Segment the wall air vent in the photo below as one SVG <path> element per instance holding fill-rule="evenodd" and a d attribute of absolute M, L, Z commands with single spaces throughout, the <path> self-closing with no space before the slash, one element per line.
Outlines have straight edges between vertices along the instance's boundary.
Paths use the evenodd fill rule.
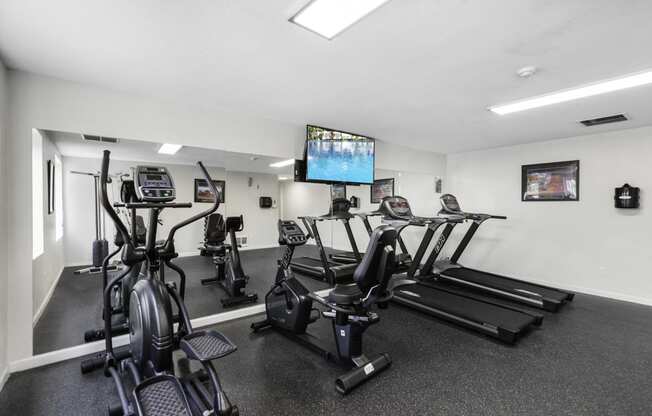
<path fill-rule="evenodd" d="M 600 125 L 619 122 L 626 121 L 629 119 L 623 114 L 615 115 L 580 121 L 580 123 L 587 127 L 595 126 Z"/>
<path fill-rule="evenodd" d="M 107 137 L 92 135 L 82 134 L 82 139 L 86 141 L 104 142 L 107 143 L 118 143 L 118 139 L 116 138 L 111 137 Z"/>

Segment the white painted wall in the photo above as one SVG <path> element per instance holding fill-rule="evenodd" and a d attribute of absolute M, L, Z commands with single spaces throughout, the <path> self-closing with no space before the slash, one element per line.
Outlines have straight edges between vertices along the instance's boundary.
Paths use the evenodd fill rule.
<path fill-rule="evenodd" d="M 280 187 L 277 175 L 241 172 L 226 171 L 226 212 L 228 216 L 234 216 L 243 215 L 244 225 L 244 230 L 237 235 L 247 235 L 247 246 L 251 249 L 255 248 L 276 247 L 278 242 L 277 222 L 279 218 L 279 211 Z M 276 202 L 276 206 L 268 209 L 260 208 L 258 199 L 262 196 L 269 196 Z M 253 180 L 249 187 L 249 178 Z"/>
<path fill-rule="evenodd" d="M 450 192 L 456 194 L 464 210 L 508 215 L 507 221 L 489 221 L 482 226 L 461 260 L 462 264 L 542 282 L 579 291 L 644 303 L 652 305 L 652 257 L 649 252 L 652 245 L 652 211 L 647 195 L 652 188 L 651 160 L 652 150 L 652 127 L 641 128 L 532 144 L 449 155 L 446 181 Z M 521 164 L 570 160 L 580 159 L 580 202 L 520 202 Z M 614 188 L 626 182 L 642 189 L 642 201 L 640 210 L 616 210 L 613 205 Z"/>
<path fill-rule="evenodd" d="M 8 253 L 8 359 L 12 361 L 31 356 L 32 347 L 32 278 L 31 193 L 25 191 L 31 188 L 31 129 L 36 128 L 64 131 L 76 131 L 162 143 L 167 142 L 285 158 L 301 156 L 305 134 L 305 125 L 287 123 L 261 118 L 244 116 L 223 110 L 183 106 L 173 103 L 16 71 L 8 71 L 8 106 L 12 112 L 7 127 L 7 193 L 13 197 L 7 201 L 8 233 L 11 242 Z M 393 146 L 386 146 L 379 142 L 377 168 L 384 169 L 396 165 L 393 169 L 433 174 L 433 167 L 444 163 L 444 156 Z M 92 231 L 92 220 L 89 227 Z"/>
<path fill-rule="evenodd" d="M 425 216 L 434 216 L 438 209 L 438 201 L 440 194 L 435 193 L 435 178 L 443 177 L 445 166 L 444 159 L 430 153 L 431 161 L 427 168 L 434 173 L 419 173 L 381 169 L 376 169 L 375 177 L 379 179 L 390 178 L 395 178 L 395 194 L 406 197 L 409 201 L 416 215 Z M 281 185 L 281 198 L 283 209 L 282 215 L 284 219 L 296 219 L 300 216 L 314 216 L 327 214 L 330 204 L 330 189 L 328 185 L 308 183 L 298 183 L 287 181 Z M 325 221 L 318 224 L 323 244 L 328 247 L 345 250 L 350 250 L 350 244 L 344 227 L 341 222 Z M 347 197 L 356 196 L 360 199 L 360 209 L 351 209 L 351 213 L 372 211 L 378 209 L 379 204 L 370 204 L 370 186 L 347 186 Z M 409 227 L 403 231 L 402 236 L 410 252 L 414 253 L 422 239 L 424 230 L 419 228 Z M 368 235 L 360 219 L 351 220 L 351 226 L 359 249 L 363 251 L 368 243 Z M 372 226 L 377 226 L 382 222 L 378 216 L 370 219 Z"/>
<path fill-rule="evenodd" d="M 226 203 L 221 205 L 218 212 L 224 215 L 244 215 L 245 230 L 238 234 L 247 235 L 249 248 L 276 246 L 276 222 L 278 218 L 278 209 L 260 209 L 258 200 L 259 196 L 270 196 L 278 201 L 279 196 L 279 187 L 277 177 L 273 175 L 239 172 L 227 172 L 222 168 L 208 167 L 210 175 L 217 180 L 226 180 Z M 99 159 L 64 157 L 64 209 L 65 213 L 64 230 L 65 260 L 66 266 L 90 264 L 91 258 L 91 242 L 95 239 L 92 177 L 72 174 L 71 171 L 93 172 L 98 170 L 101 163 Z M 166 236 L 171 226 L 192 215 L 208 208 L 210 204 L 194 203 L 194 179 L 202 178 L 200 170 L 197 166 L 167 164 L 166 166 L 174 178 L 177 189 L 177 202 L 193 202 L 193 207 L 189 209 L 166 210 L 162 214 L 163 225 L 159 229 L 160 238 Z M 203 239 L 203 222 L 201 220 L 178 231 L 175 238 L 177 252 L 188 255 L 198 254 L 198 245 Z M 143 162 L 112 160 L 111 165 L 111 173 L 124 172 Z M 115 230 L 108 216 L 106 222 L 106 239 L 112 244 Z M 111 189 L 115 199 L 119 199 L 119 185 L 117 184 Z M 147 212 L 143 211 L 138 214 L 143 215 L 147 224 Z M 248 186 L 248 177 L 252 177 L 252 187 Z"/>
<path fill-rule="evenodd" d="M 305 136 L 305 126 L 252 117 L 248 117 L 222 110 L 182 106 L 172 103 L 30 74 L 18 71 L 8 71 L 8 102 L 12 112 L 7 127 L 7 194 L 14 195 L 7 203 L 9 223 L 7 232 L 11 239 L 8 256 L 8 311 L 8 360 L 12 361 L 31 356 L 32 346 L 32 326 L 31 319 L 33 310 L 31 248 L 31 193 L 25 191 L 31 188 L 31 128 L 39 128 L 66 131 L 79 131 L 117 137 L 124 137 L 162 143 L 167 142 L 286 158 L 293 156 L 297 139 Z"/>
<path fill-rule="evenodd" d="M 0 240 L 0 389 L 1 391 L 8 376 L 8 369 L 7 348 L 9 335 L 7 318 L 8 314 L 8 282 L 7 253 L 8 245 L 7 220 L 8 202 L 9 198 L 0 198 L 0 236 L 4 236 Z M 7 156 L 6 142 L 7 108 L 7 87 L 6 70 L 1 60 L 0 62 L 0 195 L 7 195 L 6 155 Z"/>
<path fill-rule="evenodd" d="M 61 215 L 58 213 L 48 214 L 48 178 L 47 161 L 50 160 L 53 164 L 55 155 L 62 156 L 52 141 L 48 138 L 46 134 L 41 134 L 43 141 L 43 155 L 42 159 L 43 173 L 42 189 L 43 195 L 43 232 L 44 249 L 43 253 L 32 261 L 33 277 L 32 296 L 33 300 L 32 304 L 33 324 L 35 325 L 46 305 L 63 268 L 64 264 L 64 248 L 63 239 L 56 240 L 56 215 Z"/>

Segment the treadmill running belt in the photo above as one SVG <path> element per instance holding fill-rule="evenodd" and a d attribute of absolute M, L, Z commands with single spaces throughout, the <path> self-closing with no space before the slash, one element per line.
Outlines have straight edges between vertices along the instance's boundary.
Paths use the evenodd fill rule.
<path fill-rule="evenodd" d="M 548 299 L 558 303 L 571 300 L 572 296 L 565 292 L 515 279 L 463 267 L 458 268 L 449 268 L 442 273 L 442 276 L 448 276 L 458 279 L 467 281 L 474 284 L 496 289 L 517 294 L 517 295 L 535 299 Z"/>
<path fill-rule="evenodd" d="M 402 299 L 409 301 L 412 308 L 419 310 L 419 305 L 442 312 L 451 317 L 439 316 L 456 323 L 456 317 L 474 322 L 481 327 L 502 329 L 518 335 L 532 325 L 536 325 L 536 318 L 530 315 L 491 304 L 475 300 L 419 284 L 396 287 L 393 295 L 400 304 Z M 422 311 L 429 312 L 427 309 Z"/>

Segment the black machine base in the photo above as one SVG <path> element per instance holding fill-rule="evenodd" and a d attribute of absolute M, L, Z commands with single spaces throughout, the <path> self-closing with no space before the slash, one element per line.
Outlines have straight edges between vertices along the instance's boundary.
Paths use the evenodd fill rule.
<path fill-rule="evenodd" d="M 226 308 L 237 306 L 242 304 L 251 303 L 256 303 L 258 299 L 258 295 L 254 293 L 250 293 L 248 294 L 244 293 L 240 295 L 230 296 L 226 298 L 222 298 L 220 301 L 223 307 Z M 218 285 L 228 293 L 230 292 L 227 287 L 223 284 L 223 280 L 218 278 L 209 278 L 205 279 L 201 279 L 201 285 Z M 243 284 L 240 292 L 244 292 L 244 286 Z"/>

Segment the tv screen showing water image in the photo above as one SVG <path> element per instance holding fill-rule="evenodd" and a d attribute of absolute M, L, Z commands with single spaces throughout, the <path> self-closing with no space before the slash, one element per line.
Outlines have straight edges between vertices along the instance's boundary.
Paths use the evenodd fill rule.
<path fill-rule="evenodd" d="M 307 128 L 307 136 L 306 153 L 307 159 L 306 180 L 314 182 L 361 184 L 372 184 L 374 180 L 375 152 L 375 142 L 372 138 L 310 125 Z"/>

